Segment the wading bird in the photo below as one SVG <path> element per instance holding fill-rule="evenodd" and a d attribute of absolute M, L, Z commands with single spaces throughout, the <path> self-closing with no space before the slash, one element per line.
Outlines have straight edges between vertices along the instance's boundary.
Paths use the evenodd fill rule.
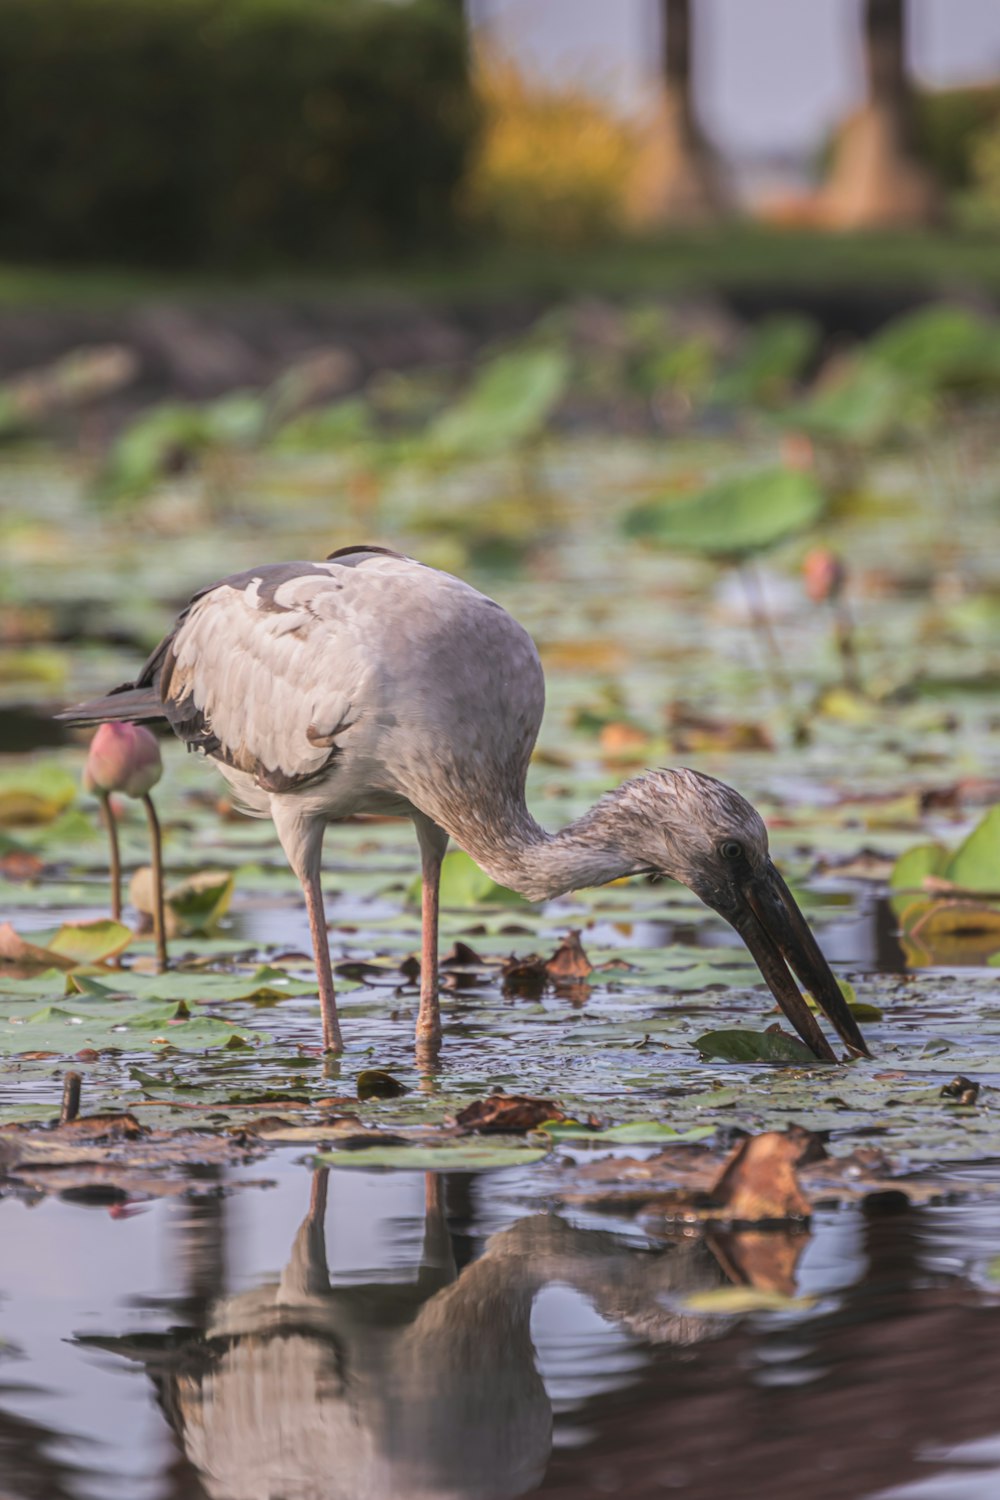
<path fill-rule="evenodd" d="M 544 710 L 544 676 L 529 634 L 497 603 L 452 576 L 377 546 L 341 548 L 324 561 L 269 564 L 227 577 L 196 594 L 134 681 L 60 716 L 77 723 L 166 719 L 189 748 L 213 758 L 245 812 L 271 817 L 288 861 L 303 886 L 315 954 L 326 1049 L 342 1046 L 320 880 L 322 842 L 327 825 L 358 813 L 402 815 L 414 822 L 422 859 L 422 946 L 417 1041 L 434 1045 L 440 1037 L 437 958 L 439 880 L 449 836 L 495 880 L 536 902 L 634 874 L 658 874 L 680 880 L 738 930 L 788 1020 L 819 1058 L 835 1056 L 791 975 L 789 965 L 854 1055 L 868 1055 L 866 1044 L 814 937 L 769 856 L 766 829 L 757 811 L 729 786 L 689 769 L 653 770 L 616 788 L 573 824 L 552 835 L 537 823 L 525 803 L 525 776 Z"/>

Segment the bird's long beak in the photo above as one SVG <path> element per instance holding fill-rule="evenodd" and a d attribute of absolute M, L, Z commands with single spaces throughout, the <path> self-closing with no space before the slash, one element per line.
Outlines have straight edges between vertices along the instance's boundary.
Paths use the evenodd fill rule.
<path fill-rule="evenodd" d="M 852 1056 L 871 1056 L 866 1043 L 829 966 L 783 878 L 769 860 L 766 871 L 748 881 L 741 889 L 737 909 L 726 916 L 742 937 L 785 1016 L 818 1058 L 834 1062 L 838 1060 L 792 977 L 793 972 L 835 1028 Z"/>

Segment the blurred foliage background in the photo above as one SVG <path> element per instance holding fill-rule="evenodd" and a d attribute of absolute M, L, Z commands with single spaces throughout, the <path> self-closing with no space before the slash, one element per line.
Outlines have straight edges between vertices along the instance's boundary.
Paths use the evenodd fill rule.
<path fill-rule="evenodd" d="M 902 0 L 870 0 L 843 13 L 865 39 L 869 100 L 836 128 L 817 156 L 815 185 L 746 203 L 699 126 L 695 92 L 699 13 L 685 0 L 648 4 L 661 29 L 654 79 L 626 108 L 571 72 L 547 74 L 506 51 L 487 26 L 474 26 L 455 0 L 0 0 L 0 254 L 19 261 L 236 270 L 405 262 L 420 252 L 495 249 L 498 242 L 565 248 L 641 232 L 684 229 L 749 216 L 788 226 L 834 228 L 991 227 L 999 217 L 1000 85 L 987 82 L 931 91 L 910 81 L 906 69 L 906 9 Z"/>
<path fill-rule="evenodd" d="M 354 0 L 145 0 L 5 0 L 0 7 L 0 79 L 5 147 L 0 154 L 0 253 L 49 259 L 178 266 L 310 261 L 405 252 L 439 243 L 454 230 L 452 204 L 477 122 L 461 23 L 453 8 L 428 0 L 400 6 Z"/>

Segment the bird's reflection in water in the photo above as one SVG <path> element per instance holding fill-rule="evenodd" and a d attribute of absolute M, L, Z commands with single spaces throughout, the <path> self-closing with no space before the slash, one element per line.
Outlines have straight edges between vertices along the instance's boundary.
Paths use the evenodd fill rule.
<path fill-rule="evenodd" d="M 324 1169 L 313 1177 L 310 1206 L 279 1281 L 233 1296 L 205 1297 L 204 1261 L 188 1256 L 200 1285 L 188 1305 L 198 1327 L 164 1339 L 100 1340 L 102 1346 L 144 1361 L 185 1455 L 213 1500 L 349 1500 L 393 1496 L 408 1500 L 492 1500 L 524 1494 L 540 1484 L 551 1452 L 552 1412 L 530 1332 L 534 1297 L 545 1284 L 567 1284 L 585 1296 L 602 1316 L 648 1344 L 687 1344 L 717 1332 L 718 1322 L 671 1312 L 665 1297 L 748 1279 L 774 1289 L 791 1290 L 805 1236 L 778 1234 L 680 1238 L 654 1251 L 626 1244 L 608 1232 L 577 1229 L 553 1213 L 528 1216 L 490 1238 L 482 1255 L 458 1271 L 446 1220 L 443 1178 L 426 1175 L 423 1245 L 416 1280 L 331 1287 L 324 1239 L 329 1175 Z M 214 1274 L 223 1274 L 218 1242 L 196 1222 L 195 1231 Z"/>

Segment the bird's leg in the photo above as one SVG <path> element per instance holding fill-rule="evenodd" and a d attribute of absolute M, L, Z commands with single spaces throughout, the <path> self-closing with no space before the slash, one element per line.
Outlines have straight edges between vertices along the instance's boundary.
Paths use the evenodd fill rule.
<path fill-rule="evenodd" d="M 336 1005 L 335 992 L 320 875 L 323 837 L 327 823 L 322 818 L 304 813 L 298 798 L 273 796 L 271 800 L 271 815 L 286 858 L 301 883 L 305 899 L 315 960 L 323 1023 L 323 1046 L 327 1052 L 340 1052 L 343 1046 Z"/>
<path fill-rule="evenodd" d="M 144 793 L 141 799 L 144 805 L 150 832 L 153 891 L 153 917 L 157 959 L 160 969 L 165 970 L 168 965 L 168 957 L 165 931 L 164 894 L 162 860 L 162 843 L 159 821 L 149 793 Z"/>
<path fill-rule="evenodd" d="M 317 868 L 302 879 L 316 967 L 323 1024 L 323 1047 L 328 1052 L 342 1052 L 343 1044 L 336 1004 L 335 991 L 320 876 Z"/>
<path fill-rule="evenodd" d="M 422 873 L 422 933 L 420 975 L 420 998 L 416 1032 L 417 1041 L 430 1042 L 440 1040 L 441 1026 L 438 990 L 438 937 L 440 858 L 436 860 L 424 858 Z"/>
<path fill-rule="evenodd" d="M 438 952 L 439 892 L 442 861 L 447 844 L 447 835 L 428 819 L 415 820 L 422 860 L 422 932 L 420 974 L 420 998 L 415 1038 L 420 1046 L 437 1045 L 441 1036 L 441 1025 L 438 986 Z"/>
<path fill-rule="evenodd" d="M 112 917 L 118 923 L 121 919 L 121 874 L 120 853 L 116 819 L 110 801 L 108 792 L 98 792 L 98 796 L 101 818 L 107 832 L 110 851 L 110 884 Z"/>

